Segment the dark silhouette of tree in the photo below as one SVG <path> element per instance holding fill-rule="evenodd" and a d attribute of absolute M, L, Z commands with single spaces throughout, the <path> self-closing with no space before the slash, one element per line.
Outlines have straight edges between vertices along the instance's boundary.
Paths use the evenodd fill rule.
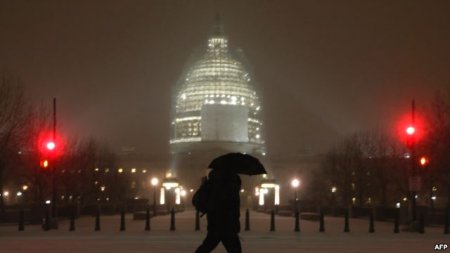
<path fill-rule="evenodd" d="M 421 152 L 429 156 L 430 163 L 427 175 L 428 182 L 427 185 L 430 188 L 438 183 L 447 189 L 447 205 L 450 209 L 450 129 L 450 88 L 449 90 L 437 92 L 430 107 L 427 108 L 426 113 L 426 136 L 423 144 L 420 148 Z"/>
<path fill-rule="evenodd" d="M 0 81 L 0 192 L 2 193 L 0 197 L 0 212 L 5 212 L 5 206 L 3 193 L 6 180 L 14 170 L 12 169 L 17 161 L 21 145 L 24 139 L 24 123 L 27 116 L 27 105 L 23 88 L 17 78 L 7 73 L 1 73 L 0 76 L 1 80 Z"/>
<path fill-rule="evenodd" d="M 357 132 L 346 137 L 332 149 L 326 155 L 319 170 L 315 174 L 316 195 L 320 193 L 320 197 L 344 207 L 351 205 L 362 206 L 382 205 L 385 206 L 389 204 L 389 197 L 398 199 L 406 193 L 407 174 L 405 172 L 404 149 L 400 143 L 393 137 L 378 129 L 373 130 Z M 331 192 L 332 187 L 336 187 L 336 192 Z M 318 188 L 326 189 L 325 191 Z"/>

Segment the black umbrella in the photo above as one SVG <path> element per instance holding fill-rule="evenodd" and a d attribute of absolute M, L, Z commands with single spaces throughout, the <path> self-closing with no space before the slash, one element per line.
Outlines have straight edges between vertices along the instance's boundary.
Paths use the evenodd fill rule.
<path fill-rule="evenodd" d="M 229 153 L 218 157 L 213 160 L 208 167 L 214 169 L 221 169 L 233 171 L 235 173 L 250 175 L 268 174 L 260 161 L 256 158 L 250 155 L 239 153 Z"/>

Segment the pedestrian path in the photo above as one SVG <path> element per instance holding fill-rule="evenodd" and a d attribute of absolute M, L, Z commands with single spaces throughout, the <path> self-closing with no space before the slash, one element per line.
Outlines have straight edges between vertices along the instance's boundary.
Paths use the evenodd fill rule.
<path fill-rule="evenodd" d="M 119 253 L 155 252 L 160 253 L 193 252 L 203 239 L 206 233 L 206 217 L 201 218 L 201 231 L 195 231 L 195 214 L 193 209 L 176 214 L 176 231 L 169 231 L 170 223 L 170 215 L 158 216 L 151 219 L 151 231 L 145 231 L 145 220 L 133 220 L 131 215 L 126 215 L 126 231 L 120 231 L 120 215 L 101 217 L 101 231 L 94 231 L 95 217 L 83 217 L 76 220 L 76 230 L 69 233 L 69 220 L 61 221 L 58 230 L 42 231 L 40 226 L 26 226 L 23 232 L 17 231 L 17 226 L 0 226 L 0 253 L 28 253 L 32 252 L 59 253 L 91 252 L 100 253 Z M 275 231 L 269 231 L 270 225 L 270 215 L 262 213 L 250 212 L 250 231 L 244 231 L 240 233 L 244 252 L 251 253 L 334 252 L 340 253 L 367 252 L 402 252 L 409 253 L 434 251 L 435 244 L 442 243 L 449 243 L 449 236 L 443 234 L 442 228 L 427 228 L 425 234 L 411 233 L 402 232 L 398 234 L 393 234 L 393 223 L 375 222 L 375 234 L 368 233 L 369 224 L 367 219 L 350 219 L 350 233 L 344 233 L 344 218 L 325 217 L 325 233 L 319 233 L 319 222 L 302 220 L 300 224 L 300 232 L 294 232 L 294 217 L 275 217 Z M 223 245 L 213 252 L 224 253 Z M 242 231 L 244 224 L 245 212 L 241 216 Z"/>

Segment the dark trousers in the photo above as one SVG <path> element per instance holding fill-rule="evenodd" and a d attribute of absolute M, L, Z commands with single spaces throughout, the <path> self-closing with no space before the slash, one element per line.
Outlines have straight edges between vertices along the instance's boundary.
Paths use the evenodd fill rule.
<path fill-rule="evenodd" d="M 237 233 L 226 233 L 208 232 L 208 233 L 202 244 L 198 247 L 195 253 L 208 253 L 215 249 L 220 242 L 222 242 L 228 253 L 240 253 L 242 252 L 240 240 Z"/>

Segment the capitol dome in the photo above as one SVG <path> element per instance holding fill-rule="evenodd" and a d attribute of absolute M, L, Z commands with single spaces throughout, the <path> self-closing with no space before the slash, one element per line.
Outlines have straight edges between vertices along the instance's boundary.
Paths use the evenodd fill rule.
<path fill-rule="evenodd" d="M 172 127 L 170 142 L 172 146 L 183 143 L 216 142 L 250 143 L 261 147 L 264 143 L 262 133 L 263 124 L 261 118 L 261 98 L 255 89 L 253 79 L 248 69 L 244 63 L 245 61 L 241 51 L 229 49 L 228 38 L 224 34 L 220 21 L 215 24 L 212 35 L 208 38 L 206 46 L 200 56 L 188 66 L 177 85 L 174 95 L 171 127 Z"/>

